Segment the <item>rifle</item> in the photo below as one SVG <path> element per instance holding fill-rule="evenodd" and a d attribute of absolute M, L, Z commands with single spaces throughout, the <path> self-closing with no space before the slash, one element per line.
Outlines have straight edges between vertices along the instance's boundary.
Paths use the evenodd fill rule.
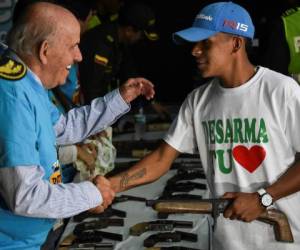
<path fill-rule="evenodd" d="M 146 200 L 146 206 L 152 206 L 157 202 L 161 200 L 197 200 L 202 199 L 202 197 L 201 195 L 187 194 L 169 194 L 171 195 L 164 196 L 160 196 L 158 199 L 154 200 Z M 168 213 L 162 213 L 158 212 L 157 215 L 158 218 L 161 219 L 167 219 L 169 215 Z"/>
<path fill-rule="evenodd" d="M 129 201 L 145 202 L 146 204 L 146 206 L 151 206 L 157 201 L 155 200 L 147 200 L 146 198 L 142 197 L 135 196 L 129 195 L 121 195 L 114 198 L 113 203 L 114 204 Z M 198 195 L 190 194 L 183 193 L 185 194 L 173 194 L 169 193 L 159 197 L 157 200 L 166 199 L 171 200 L 169 199 L 182 200 L 197 200 L 202 199 L 202 196 Z M 158 213 L 157 215 L 159 219 L 166 219 L 168 216 L 168 214 L 166 213 Z M 95 214 L 91 214 L 90 217 L 92 216 L 95 217 Z M 123 212 L 124 211 L 118 210 L 115 211 Z M 120 216 L 119 214 L 119 217 L 127 217 L 125 216 Z M 74 221 L 78 221 L 78 219 Z M 96 215 L 97 217 L 99 216 L 97 215 Z M 105 213 L 106 209 L 104 212 Z"/>
<path fill-rule="evenodd" d="M 201 195 L 187 194 L 173 194 L 171 195 L 165 196 L 161 196 L 157 199 L 151 200 L 146 200 L 146 206 L 152 206 L 161 201 L 169 200 L 173 200 L 178 201 L 178 200 L 182 201 L 186 200 L 193 201 L 197 201 L 202 199 L 202 197 Z"/>
<path fill-rule="evenodd" d="M 193 226 L 193 222 L 189 221 L 185 221 L 167 220 L 159 220 L 155 221 L 143 222 L 136 224 L 130 228 L 130 232 L 129 233 L 130 235 L 139 236 L 145 232 L 148 231 L 172 231 L 175 227 L 178 228 L 192 228 Z"/>
<path fill-rule="evenodd" d="M 216 225 L 216 220 L 220 213 L 223 213 L 233 200 L 231 199 L 205 199 L 196 201 L 186 200 L 156 200 L 153 205 L 154 209 L 161 213 L 186 213 L 207 214 L 211 214 L 214 219 L 214 225 Z M 284 213 L 278 210 L 274 209 L 268 209 L 260 215 L 257 219 L 258 220 L 268 224 L 273 225 L 274 229 L 275 239 L 281 242 L 294 242 L 292 232 L 289 224 L 288 219 Z"/>

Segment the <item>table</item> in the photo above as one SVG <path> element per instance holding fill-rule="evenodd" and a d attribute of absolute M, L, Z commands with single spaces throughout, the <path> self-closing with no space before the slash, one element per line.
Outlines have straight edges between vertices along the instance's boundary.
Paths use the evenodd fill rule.
<path fill-rule="evenodd" d="M 103 242 L 110 242 L 114 245 L 113 249 L 118 250 L 135 250 L 146 249 L 143 245 L 144 240 L 151 235 L 159 232 L 146 232 L 139 236 L 133 236 L 129 235 L 129 228 L 138 223 L 158 220 L 157 216 L 157 212 L 150 207 L 146 207 L 145 202 L 131 201 L 119 203 L 111 205 L 115 209 L 126 211 L 127 215 L 124 219 L 124 226 L 120 227 L 110 227 L 100 230 L 123 235 L 123 240 L 119 242 L 107 239 L 104 239 Z M 210 215 L 190 214 L 170 214 L 167 220 L 189 221 L 193 222 L 193 227 L 188 229 L 184 228 L 176 228 L 172 231 L 182 231 L 197 234 L 198 238 L 197 242 L 184 241 L 173 243 L 158 243 L 154 246 L 182 246 L 190 248 L 206 250 L 211 249 L 211 231 L 212 221 Z M 161 194 L 167 180 L 173 176 L 177 171 L 171 168 L 166 174 L 156 181 L 152 183 L 133 188 L 132 189 L 118 194 L 118 196 L 123 194 L 141 197 L 148 199 L 157 199 Z M 67 225 L 62 236 L 62 242 L 68 235 L 72 234 L 73 230 L 77 223 L 72 218 Z M 161 131 L 159 132 L 148 132 L 143 137 L 144 139 L 153 140 L 161 138 L 165 132 Z M 134 140 L 134 134 L 130 134 L 121 134 L 114 137 L 114 141 Z M 179 158 L 175 161 L 179 163 L 181 162 L 192 161 L 200 163 L 199 158 Z M 118 157 L 116 162 L 123 162 L 135 160 L 134 158 Z M 194 190 L 190 192 L 190 194 L 204 195 L 208 191 L 201 190 Z M 206 181 L 202 179 L 196 179 L 192 182 L 206 183 Z M 90 220 L 89 218 L 84 221 Z"/>

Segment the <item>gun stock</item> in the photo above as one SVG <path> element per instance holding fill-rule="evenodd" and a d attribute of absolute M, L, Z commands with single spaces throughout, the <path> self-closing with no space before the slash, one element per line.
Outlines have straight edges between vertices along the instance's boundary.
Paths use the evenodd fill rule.
<path fill-rule="evenodd" d="M 215 209 L 220 213 L 223 212 L 228 205 L 228 200 L 220 199 L 213 200 L 208 199 L 206 200 L 194 201 L 178 200 L 174 201 L 174 200 L 157 201 L 153 206 L 154 209 L 161 213 L 185 213 L 206 214 L 210 214 L 214 215 Z M 287 218 L 285 214 L 279 210 L 273 209 L 269 209 L 259 216 L 257 219 L 258 220 L 268 224 L 273 225 L 275 237 L 277 241 L 290 243 L 294 242 L 292 232 Z M 219 206 L 216 208 L 214 206 Z"/>
<path fill-rule="evenodd" d="M 265 212 L 259 216 L 258 220 L 269 224 L 273 225 L 274 228 L 275 238 L 277 241 L 286 242 L 294 242 L 294 241 L 292 233 L 287 216 L 282 212 L 278 210 L 274 209 L 270 209 Z"/>

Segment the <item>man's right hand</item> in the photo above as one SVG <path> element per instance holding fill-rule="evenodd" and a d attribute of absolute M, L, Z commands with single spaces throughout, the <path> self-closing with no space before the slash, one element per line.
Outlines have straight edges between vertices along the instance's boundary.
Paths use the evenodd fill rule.
<path fill-rule="evenodd" d="M 115 193 L 111 187 L 110 183 L 105 177 L 98 175 L 92 179 L 93 182 L 100 192 L 102 196 L 103 201 L 102 204 L 96 207 L 89 210 L 89 212 L 98 213 L 100 213 L 104 211 L 112 202 L 115 196 Z"/>
<path fill-rule="evenodd" d="M 144 78 L 130 78 L 121 86 L 119 90 L 122 97 L 125 101 L 126 103 L 130 103 L 132 101 L 140 95 L 144 95 L 148 100 L 152 98 L 153 98 L 155 93 L 153 84 L 148 80 Z"/>

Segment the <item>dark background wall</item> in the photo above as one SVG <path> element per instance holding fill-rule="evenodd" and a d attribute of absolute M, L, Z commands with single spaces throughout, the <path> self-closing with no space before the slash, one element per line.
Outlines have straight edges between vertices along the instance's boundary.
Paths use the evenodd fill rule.
<path fill-rule="evenodd" d="M 175 45 L 172 40 L 172 33 L 191 26 L 193 22 L 194 18 L 201 8 L 208 4 L 217 1 L 202 0 L 166 1 L 148 0 L 144 0 L 144 2 L 150 5 L 155 10 L 157 21 L 156 19 L 157 29 L 160 36 L 159 41 L 155 42 L 144 41 L 134 47 L 134 53 L 140 72 L 155 83 L 157 91 L 157 99 L 166 102 L 182 102 L 187 94 L 197 85 L 203 83 L 203 79 L 201 79 L 197 73 L 196 66 L 191 55 L 191 45 Z M 269 33 L 273 22 L 277 18 L 287 9 L 292 6 L 292 2 L 298 2 L 296 1 L 278 0 L 274 1 L 270 0 L 245 0 L 243 1 L 234 1 L 247 9 L 252 17 L 256 29 L 255 36 L 255 41 L 256 47 L 253 48 L 250 58 L 254 64 L 260 64 L 260 58 L 264 52 Z"/>
<path fill-rule="evenodd" d="M 172 40 L 172 33 L 191 26 L 193 22 L 194 18 L 201 8 L 208 4 L 217 1 L 207 0 L 127 0 L 120 0 L 126 2 L 139 1 L 144 2 L 151 6 L 156 14 L 156 24 L 157 30 L 160 36 L 159 40 L 155 42 L 150 42 L 146 40 L 133 47 L 133 52 L 138 70 L 142 76 L 146 77 L 153 81 L 156 87 L 156 95 L 158 100 L 165 102 L 177 102 L 181 103 L 189 92 L 197 86 L 205 81 L 198 74 L 195 63 L 191 54 L 192 45 L 175 45 Z M 273 22 L 287 9 L 293 6 L 299 5 L 300 0 L 236 0 L 234 2 L 239 4 L 246 8 L 252 17 L 256 30 L 253 50 L 250 55 L 251 61 L 255 64 L 259 64 L 266 48 L 269 35 Z M 5 26 L 0 27 L 0 36 L 4 38 L 7 30 L 11 21 L 4 17 L 11 16 L 13 7 L 17 0 L 4 0 L 0 5 L 0 20 Z"/>

